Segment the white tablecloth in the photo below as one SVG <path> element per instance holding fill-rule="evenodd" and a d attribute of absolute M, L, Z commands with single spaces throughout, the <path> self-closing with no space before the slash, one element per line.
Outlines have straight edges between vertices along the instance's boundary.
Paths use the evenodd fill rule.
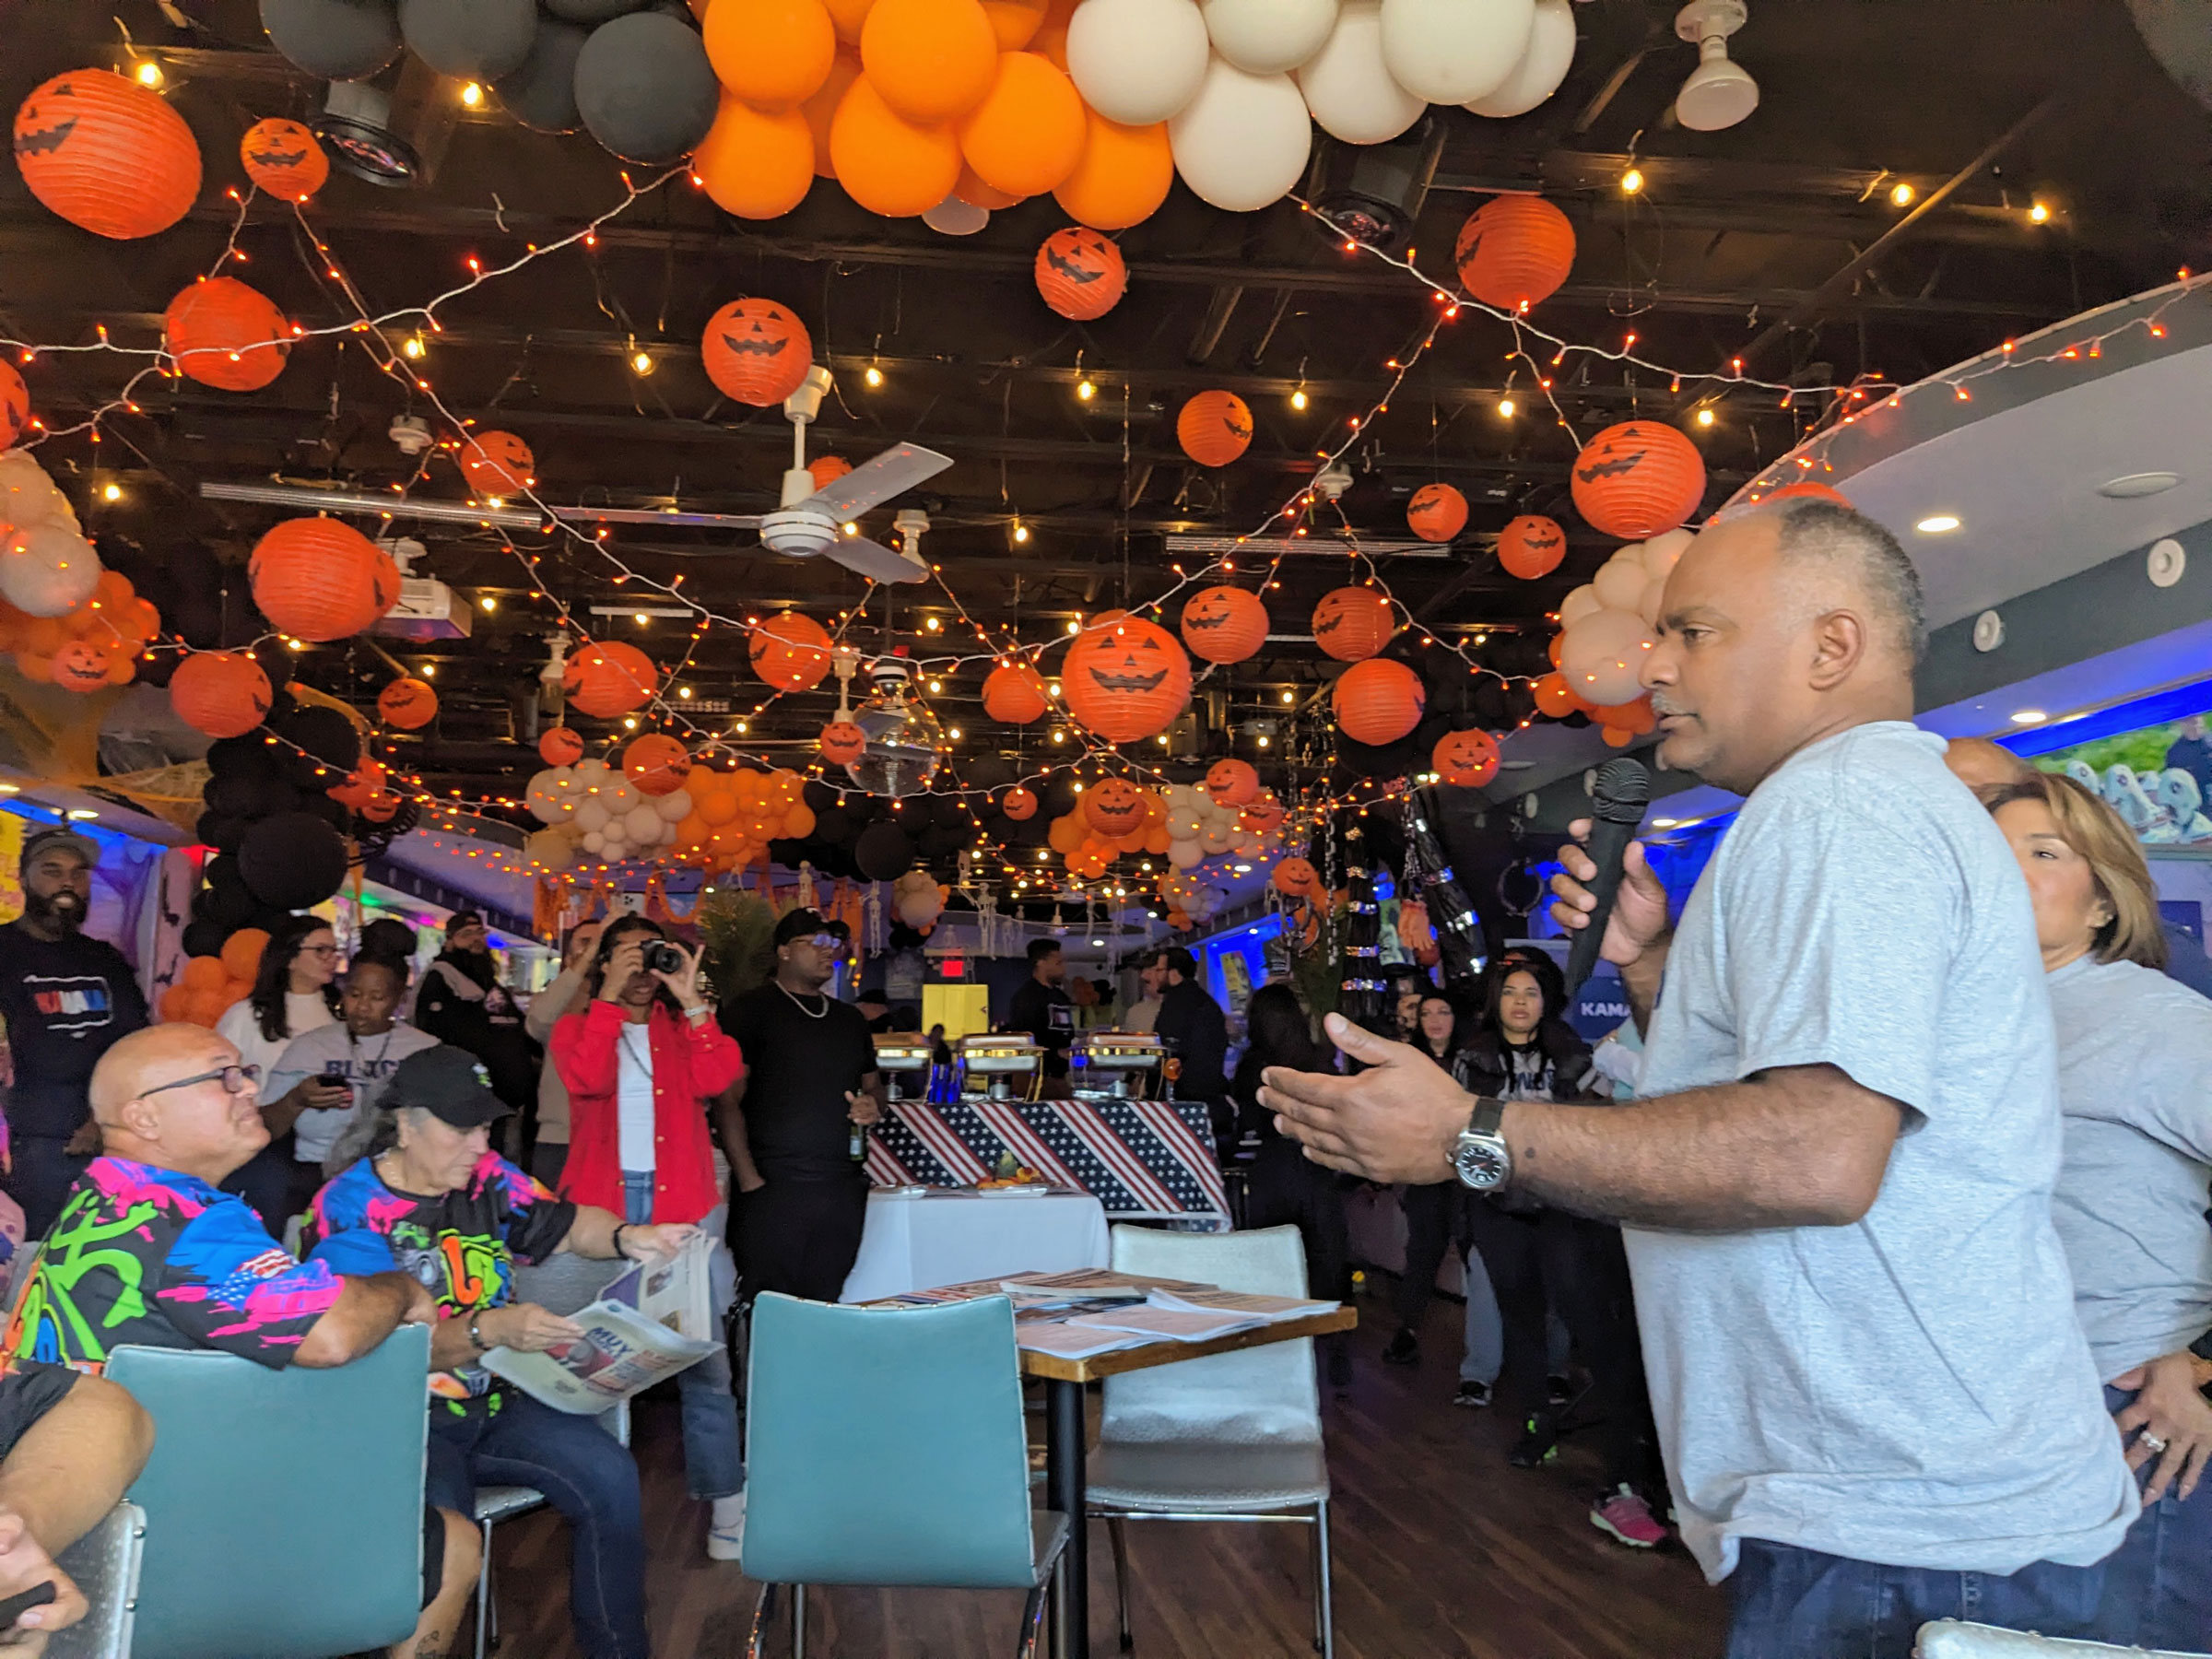
<path fill-rule="evenodd" d="M 859 1254 L 841 1295 L 844 1303 L 869 1300 L 921 1289 L 1029 1271 L 1054 1272 L 1109 1265 L 1109 1238 L 1104 1208 L 1089 1194 L 1008 1195 L 900 1194 L 878 1191 L 868 1195 L 865 1230 Z"/>

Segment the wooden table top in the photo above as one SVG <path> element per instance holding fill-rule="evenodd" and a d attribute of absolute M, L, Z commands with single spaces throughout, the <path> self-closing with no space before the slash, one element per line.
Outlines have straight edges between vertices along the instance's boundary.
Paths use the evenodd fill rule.
<path fill-rule="evenodd" d="M 1024 1349 L 1019 1351 L 1023 1374 L 1064 1382 L 1085 1382 L 1112 1375 L 1141 1371 L 1184 1360 L 1352 1329 L 1358 1324 L 1358 1312 L 1347 1304 L 1326 1312 L 1284 1321 L 1197 1343 L 1164 1338 L 1086 1358 L 1075 1359 Z"/>

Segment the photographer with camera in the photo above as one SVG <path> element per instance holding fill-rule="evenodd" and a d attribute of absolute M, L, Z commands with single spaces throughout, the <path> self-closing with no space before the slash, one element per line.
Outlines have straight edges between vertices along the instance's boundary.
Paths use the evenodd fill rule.
<path fill-rule="evenodd" d="M 563 1198 L 609 1210 L 629 1225 L 697 1224 L 719 1205 L 707 1106 L 743 1075 L 738 1044 L 722 1031 L 699 988 L 700 959 L 667 940 L 655 923 L 629 915 L 604 927 L 586 978 L 592 998 L 582 1010 L 567 1014 L 552 1029 L 551 1057 L 571 1100 L 571 1147 L 559 1191 Z M 707 1553 L 712 1559 L 737 1559 L 743 1523 L 743 1469 L 729 1359 L 720 1344 L 714 1353 L 677 1375 L 690 1494 L 713 1505 Z"/>

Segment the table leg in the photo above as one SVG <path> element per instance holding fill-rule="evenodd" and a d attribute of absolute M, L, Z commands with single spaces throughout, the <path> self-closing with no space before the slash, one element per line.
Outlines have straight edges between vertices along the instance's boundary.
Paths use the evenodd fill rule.
<path fill-rule="evenodd" d="M 1088 1659 L 1088 1532 L 1086 1517 L 1086 1391 L 1084 1383 L 1047 1379 L 1047 1498 L 1052 1509 L 1067 1516 L 1071 1532 L 1062 1560 L 1060 1593 L 1054 1599 L 1054 1659 Z"/>

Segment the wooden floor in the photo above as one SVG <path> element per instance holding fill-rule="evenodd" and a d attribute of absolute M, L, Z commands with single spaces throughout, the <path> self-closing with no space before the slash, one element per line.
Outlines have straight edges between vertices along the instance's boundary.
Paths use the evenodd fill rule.
<path fill-rule="evenodd" d="M 1423 1364 L 1409 1370 L 1382 1365 L 1378 1351 L 1394 1323 L 1378 1302 L 1363 1304 L 1350 1386 L 1324 1392 L 1333 1479 L 1337 1653 L 1348 1659 L 1710 1659 L 1723 1649 L 1726 1608 L 1678 1546 L 1641 1553 L 1614 1544 L 1586 1521 L 1596 1469 L 1592 1451 L 1571 1441 L 1548 1468 L 1522 1472 L 1504 1461 L 1517 1424 L 1507 1411 L 1466 1412 L 1449 1404 L 1459 1350 L 1457 1302 L 1438 1301 L 1430 1312 Z M 1292 1659 L 1311 1653 L 1309 1535 L 1302 1526 L 1153 1524 L 1131 1527 L 1135 1653 L 1154 1659 Z M 676 1405 L 648 1400 L 638 1409 L 636 1441 L 645 1476 L 651 1621 L 660 1659 L 738 1655 L 757 1590 L 733 1565 L 704 1559 L 705 1507 L 685 1498 Z M 843 1590 L 813 1593 L 809 1653 L 899 1659 L 1011 1659 L 1021 1602 L 1012 1594 Z M 496 1553 L 506 1659 L 578 1659 L 567 1617 L 566 1532 L 557 1517 L 541 1512 L 498 1529 Z M 1098 1659 L 1114 1657 L 1112 1562 L 1102 1526 L 1093 1528 L 1091 1643 Z M 767 1651 L 782 1659 L 788 1639 L 781 1629 Z"/>

